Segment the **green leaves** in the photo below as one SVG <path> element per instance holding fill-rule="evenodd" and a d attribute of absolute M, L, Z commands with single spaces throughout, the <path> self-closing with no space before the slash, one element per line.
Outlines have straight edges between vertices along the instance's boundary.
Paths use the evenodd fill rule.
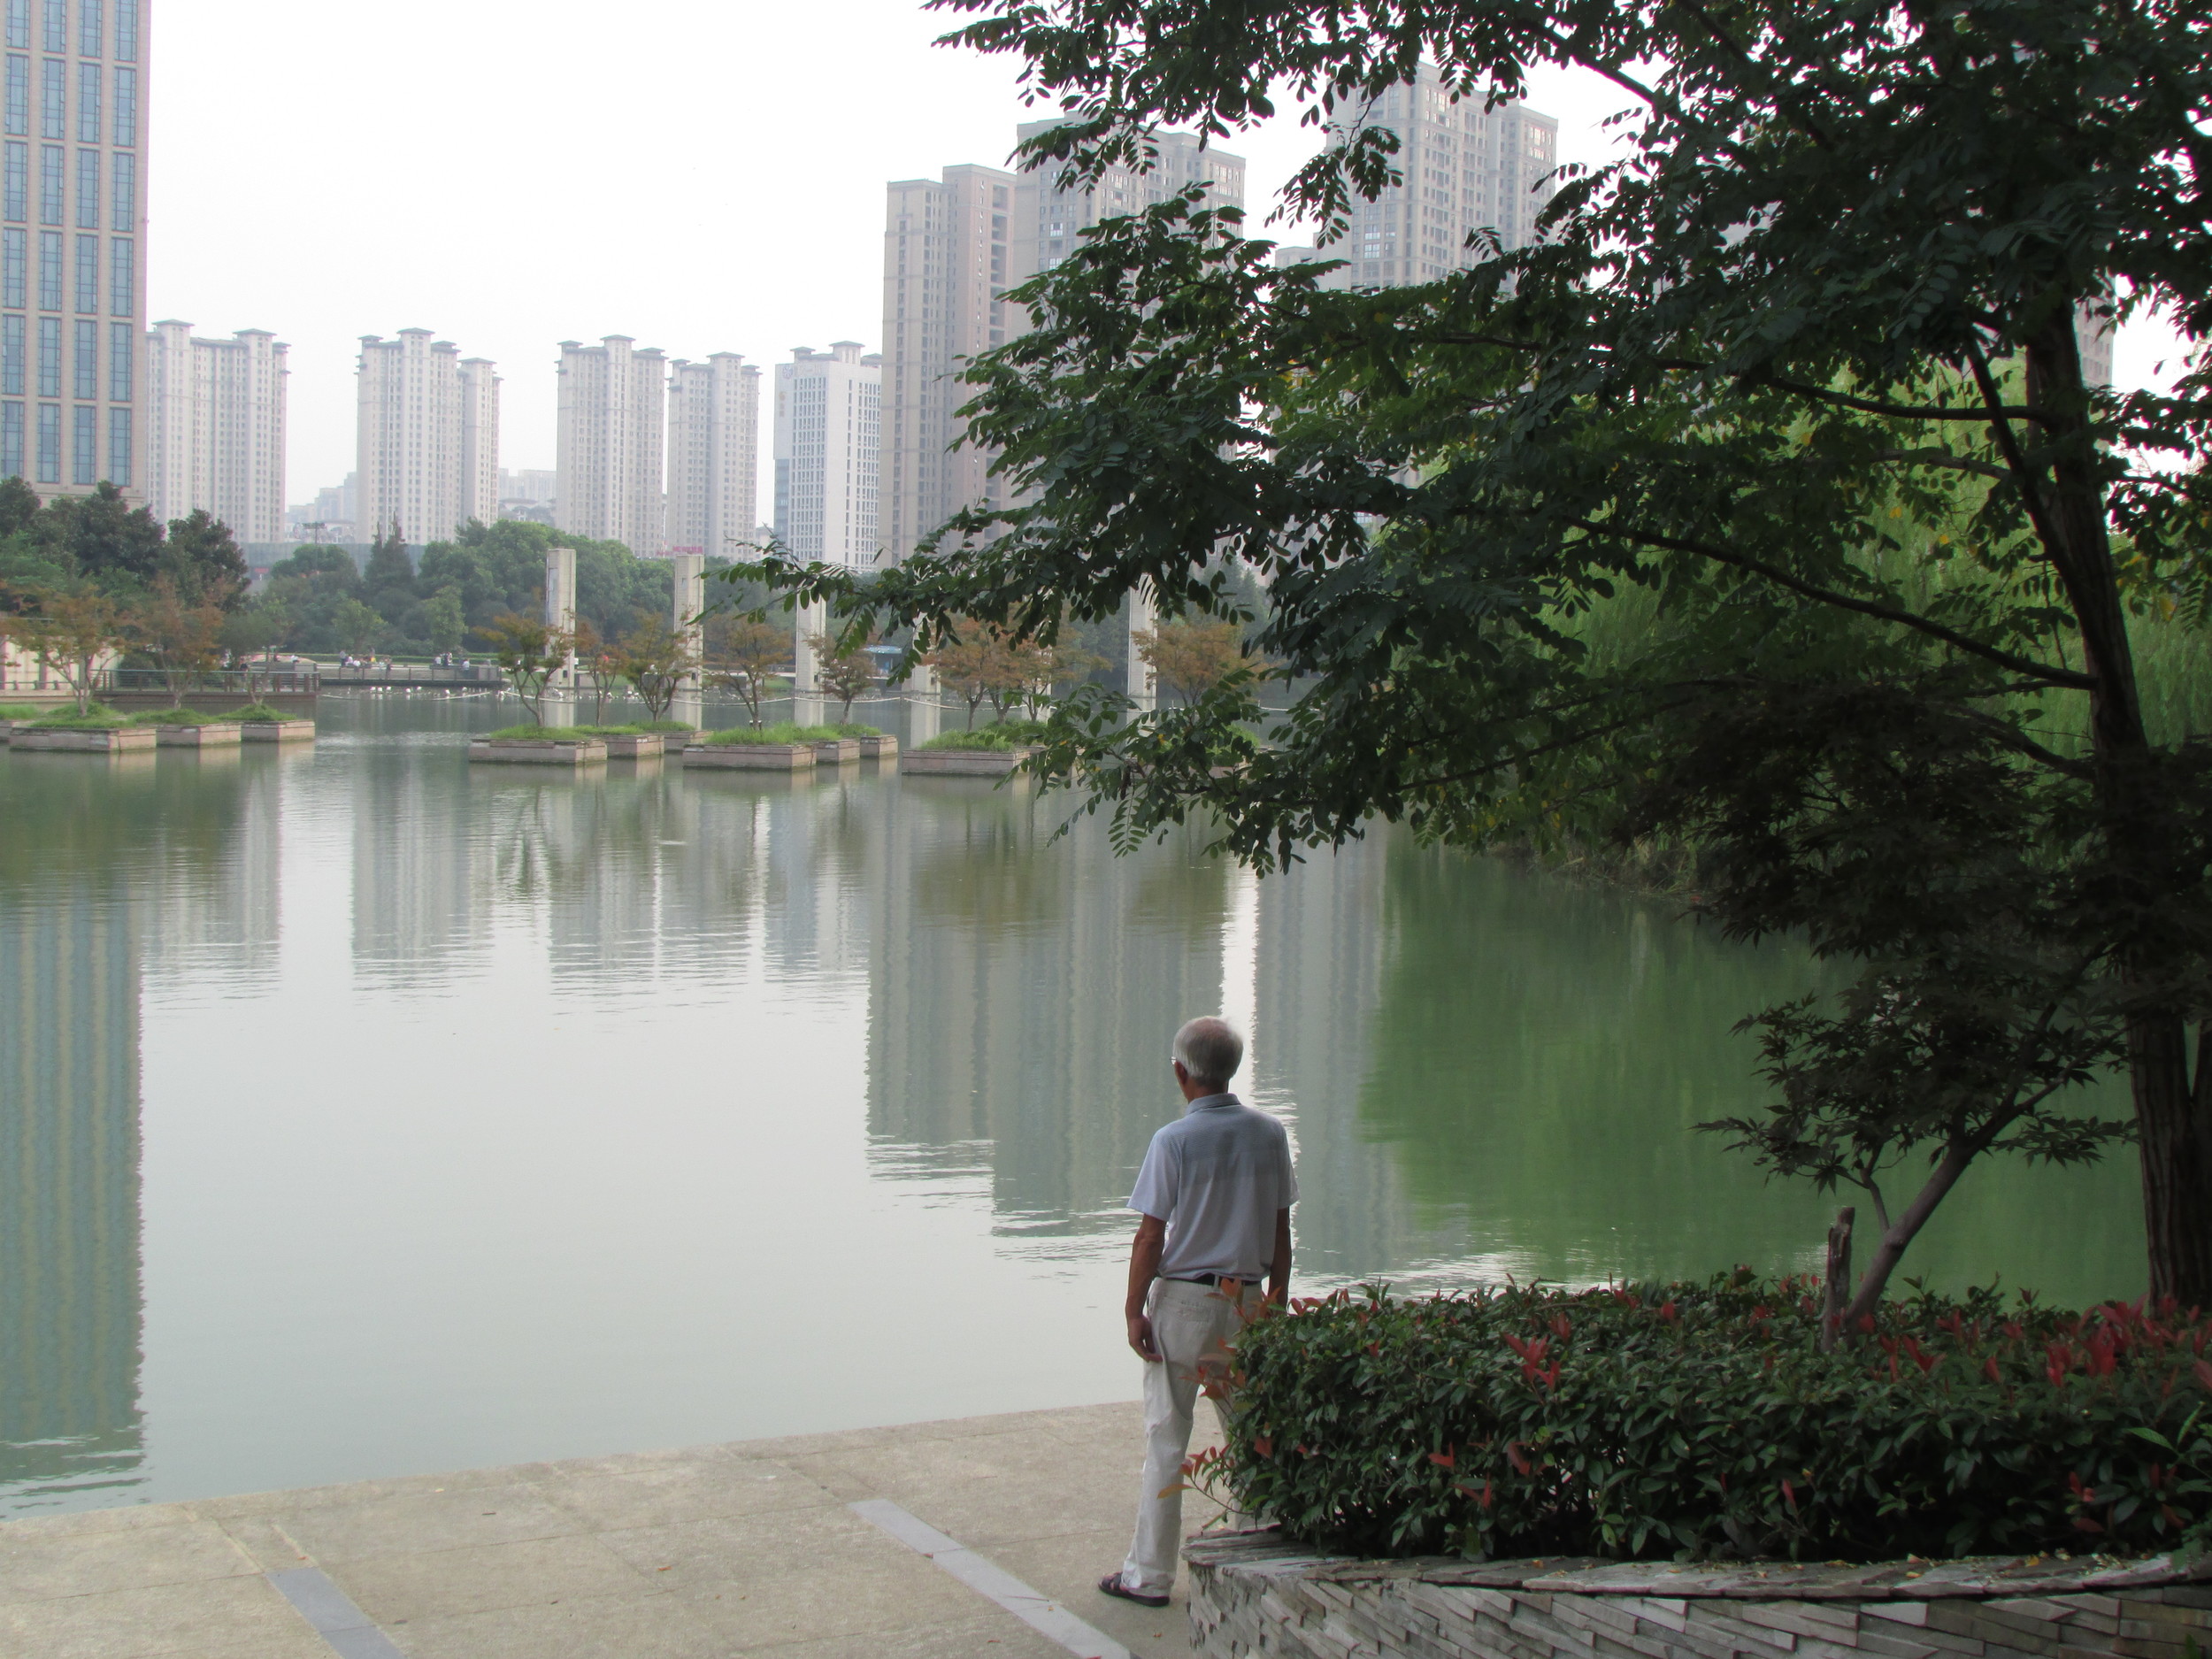
<path fill-rule="evenodd" d="M 1241 1507 L 1276 1515 L 1293 1532 L 1362 1553 L 1408 1555 L 1452 1548 L 1489 1556 L 1784 1555 L 1809 1559 L 2080 1549 L 2162 1549 L 2212 1536 L 2212 1443 L 2201 1428 L 2208 1394 L 2196 1356 L 2212 1337 L 2202 1316 L 2115 1304 L 2077 1314 L 2003 1303 L 1993 1290 L 1883 1305 L 1856 1345 L 1823 1356 L 1810 1282 L 1763 1280 L 1741 1269 L 1703 1286 L 1612 1286 L 1576 1293 L 1531 1286 L 1425 1301 L 1342 1292 L 1250 1326 L 1236 1343 L 1241 1381 L 1222 1472 Z"/>

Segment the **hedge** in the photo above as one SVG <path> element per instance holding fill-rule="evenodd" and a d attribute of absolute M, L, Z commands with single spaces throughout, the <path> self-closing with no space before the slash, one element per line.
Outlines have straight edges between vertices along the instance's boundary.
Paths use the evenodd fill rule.
<path fill-rule="evenodd" d="M 2025 1293 L 2009 1305 L 1993 1289 L 1890 1303 L 1834 1353 L 1820 1353 L 1814 1286 L 1807 1279 L 1762 1280 L 1745 1269 L 1703 1285 L 1617 1286 L 1576 1292 L 1528 1286 L 1419 1299 L 1344 1291 L 1260 1319 L 1235 1344 L 1240 1379 L 1226 1446 L 1193 1460 L 1191 1476 L 1304 1538 L 1364 1555 L 1849 1557 L 2154 1550 L 2212 1542 L 2212 1324 L 2200 1311 L 2111 1303 L 2080 1314 L 2041 1308 Z"/>

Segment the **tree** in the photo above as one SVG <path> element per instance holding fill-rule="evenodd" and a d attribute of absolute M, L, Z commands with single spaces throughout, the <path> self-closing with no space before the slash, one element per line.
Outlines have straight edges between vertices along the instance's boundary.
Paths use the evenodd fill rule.
<path fill-rule="evenodd" d="M 603 722 L 605 700 L 618 692 L 625 680 L 623 657 L 618 645 L 603 640 L 588 620 L 579 620 L 573 634 L 573 649 L 577 661 L 591 682 L 594 694 L 594 725 Z"/>
<path fill-rule="evenodd" d="M 1133 635 L 1139 654 L 1161 682 L 1168 686 L 1186 704 L 1194 703 L 1243 665 L 1240 626 L 1233 620 L 1182 617 Z"/>
<path fill-rule="evenodd" d="M 555 676 L 565 670 L 574 646 L 573 636 L 534 615 L 510 612 L 495 618 L 490 626 L 476 630 L 491 649 L 497 662 L 535 726 L 543 725 L 543 702 Z"/>
<path fill-rule="evenodd" d="M 710 617 L 705 626 L 705 675 L 712 684 L 735 692 L 746 704 L 753 727 L 762 726 L 761 700 L 772 673 L 784 664 L 790 654 L 790 635 L 758 617 L 723 615 Z"/>
<path fill-rule="evenodd" d="M 196 509 L 185 518 L 169 522 L 166 539 L 155 562 L 157 573 L 148 579 L 153 584 L 165 578 L 187 603 L 211 600 L 227 611 L 243 603 L 250 577 L 245 560 L 228 526 L 203 510 Z"/>
<path fill-rule="evenodd" d="M 332 627 L 341 646 L 350 654 L 358 655 L 368 651 L 386 626 L 385 619 L 378 611 L 357 599 L 349 595 L 338 601 L 331 613 Z"/>
<path fill-rule="evenodd" d="M 817 657 L 817 680 L 822 692 L 841 702 L 841 722 L 850 722 L 852 703 L 872 688 L 875 682 L 875 666 L 865 648 L 877 642 L 880 635 L 872 633 L 864 640 L 846 642 L 831 634 L 819 632 L 809 637 L 808 644 Z"/>
<path fill-rule="evenodd" d="M 59 675 L 73 690 L 80 715 L 89 708 L 94 680 L 104 662 L 121 650 L 129 640 L 128 620 L 122 608 L 108 595 L 89 589 L 77 592 L 50 592 L 40 596 L 35 611 L 5 618 L 6 631 L 49 672 Z"/>
<path fill-rule="evenodd" d="M 181 707 L 185 691 L 219 664 L 226 617 L 224 603 L 229 591 L 221 588 L 186 594 L 173 577 L 165 572 L 155 578 L 149 593 L 132 608 L 126 620 L 134 642 L 155 658 L 172 696 L 172 707 Z"/>
<path fill-rule="evenodd" d="M 970 621 L 966 624 L 964 639 L 956 626 L 949 628 L 935 648 L 920 659 L 935 672 L 939 685 L 961 698 L 966 706 L 968 729 L 973 729 L 976 714 L 1003 672 L 993 636 L 983 625 Z"/>
<path fill-rule="evenodd" d="M 449 583 L 439 588 L 424 603 L 424 611 L 430 628 L 430 641 L 436 652 L 449 654 L 460 650 L 466 635 L 467 626 L 458 584 Z"/>
<path fill-rule="evenodd" d="M 231 613 L 225 620 L 221 639 L 224 646 L 238 655 L 247 674 L 249 701 L 257 701 L 260 695 L 255 684 L 255 660 L 263 657 L 285 637 L 294 622 L 282 596 L 264 592 Z"/>
<path fill-rule="evenodd" d="M 415 567 L 409 557 L 404 535 L 396 522 L 373 538 L 370 557 L 362 574 L 362 585 L 373 596 L 389 589 L 399 589 L 412 595 L 416 575 Z"/>
<path fill-rule="evenodd" d="M 35 534 L 63 549 L 83 575 L 111 588 L 142 588 L 162 571 L 165 550 L 164 528 L 145 507 L 134 508 L 113 484 L 101 481 L 88 496 L 55 495 L 44 503 L 33 527 Z M 242 563 L 236 574 L 244 575 Z"/>
<path fill-rule="evenodd" d="M 1009 508 L 964 512 L 915 559 L 867 579 L 771 555 L 747 572 L 854 618 L 941 631 L 966 614 L 1048 635 L 1059 615 L 1098 618 L 1141 584 L 1165 610 L 1249 620 L 1220 572 L 1225 551 L 1264 579 L 1269 607 L 1255 641 L 1302 690 L 1260 743 L 1249 680 L 1233 675 L 1188 706 L 1135 719 L 1079 689 L 1046 760 L 1134 837 L 1209 809 L 1228 851 L 1263 866 L 1351 834 L 1376 813 L 1463 844 L 1664 829 L 1698 848 L 1703 913 L 1743 937 L 1792 926 L 1862 976 L 1837 1025 L 1771 1012 L 1779 1167 L 1803 1167 L 1788 1120 L 1841 1079 L 1870 1091 L 1915 1042 L 1932 1054 L 1962 1042 L 1927 975 L 1951 953 L 1973 962 L 1988 1024 L 1969 1056 L 2012 1044 L 2010 1074 L 1980 1071 L 1933 1135 L 1934 1176 L 1998 1114 L 2116 1044 L 2131 1080 L 2153 1294 L 2212 1302 L 2212 862 L 2206 744 L 2148 726 L 2130 629 L 2162 614 L 2212 617 L 2211 246 L 2194 172 L 2211 47 L 2183 12 L 2093 0 L 1991 0 L 1970 9 L 1464 1 L 1444 8 L 1233 8 L 1217 0 L 954 0 L 971 46 L 1025 56 L 1031 89 L 1077 113 L 1031 142 L 1030 160 L 1092 175 L 1172 122 L 1225 138 L 1286 84 L 1310 89 L 1330 141 L 1286 195 L 1333 242 L 1388 178 L 1397 139 L 1357 114 L 1425 57 L 1459 96 L 1518 96 L 1532 64 L 1592 70 L 1622 91 L 1616 160 L 1566 180 L 1532 242 L 1420 288 L 1340 293 L 1188 193 L 1090 231 L 1075 254 L 1017 293 L 1040 326 L 974 365 L 969 433 L 1000 453 Z M 2182 333 L 2186 372 L 2174 393 L 2112 396 L 2086 381 L 2077 326 L 2152 310 Z M 1938 830 L 2021 810 L 2032 859 Z M 1960 899 L 2003 880 L 2034 902 L 2000 918 Z"/>
<path fill-rule="evenodd" d="M 665 719 L 673 699 L 699 668 L 699 660 L 688 637 L 656 615 L 641 613 L 633 629 L 621 639 L 616 650 L 620 672 L 647 707 L 649 720 L 657 723 Z"/>

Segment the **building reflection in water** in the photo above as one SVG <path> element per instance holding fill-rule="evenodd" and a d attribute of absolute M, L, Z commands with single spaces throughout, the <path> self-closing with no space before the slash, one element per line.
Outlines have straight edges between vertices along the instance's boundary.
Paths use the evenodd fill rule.
<path fill-rule="evenodd" d="M 98 1488 L 135 1485 L 142 1450 L 138 1399 L 141 1339 L 139 1071 L 140 967 L 131 907 L 64 880 L 32 895 L 0 892 L 0 1052 L 6 1071 L 0 1094 L 0 1509 L 33 1509 Z"/>

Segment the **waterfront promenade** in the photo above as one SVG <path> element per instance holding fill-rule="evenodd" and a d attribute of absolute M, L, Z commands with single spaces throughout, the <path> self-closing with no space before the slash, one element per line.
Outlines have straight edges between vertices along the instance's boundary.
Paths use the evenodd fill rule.
<path fill-rule="evenodd" d="M 51 1659 L 696 1659 L 754 1653 L 785 1659 L 1048 1659 L 1187 1653 L 1184 1598 L 1156 1612 L 1100 1596 L 1094 1580 L 1125 1551 L 1142 1444 L 1138 1406 L 1124 1403 L 483 1470 L 32 1518 L 0 1525 L 0 1653 Z M 1185 1516 L 1194 1529 L 1215 1513 L 1194 1494 Z"/>

